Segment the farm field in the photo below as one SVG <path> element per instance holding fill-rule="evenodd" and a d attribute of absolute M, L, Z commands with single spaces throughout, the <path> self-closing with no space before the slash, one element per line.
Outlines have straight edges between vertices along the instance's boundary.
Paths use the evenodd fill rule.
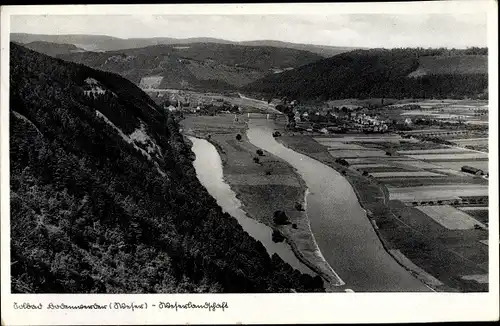
<path fill-rule="evenodd" d="M 371 172 L 386 172 L 406 170 L 423 172 L 414 174 L 415 177 L 443 176 L 440 173 L 462 176 L 467 176 L 460 170 L 463 166 L 468 165 L 482 170 L 488 173 L 488 154 L 468 149 L 458 147 L 442 146 L 438 148 L 422 149 L 426 145 L 418 146 L 411 146 L 419 149 L 407 149 L 407 146 L 399 144 L 384 142 L 359 142 L 357 137 L 354 142 L 352 136 L 346 136 L 346 142 L 341 141 L 345 138 L 339 137 L 333 138 L 317 137 L 313 139 L 319 144 L 326 147 L 330 155 L 334 158 L 341 158 L 346 159 L 353 169 L 367 169 L 379 167 L 388 168 L 383 170 L 375 170 Z M 387 155 L 386 151 L 395 148 L 397 156 Z M 398 150 L 398 147 L 406 148 Z M 400 178 L 406 175 L 399 175 Z M 384 135 L 383 138 L 389 138 Z M 426 172 L 423 170 L 431 170 Z"/>
<path fill-rule="evenodd" d="M 450 139 L 448 140 L 460 146 L 475 145 L 488 145 L 489 139 L 487 138 L 468 138 L 462 139 L 456 138 L 458 139 Z"/>
<path fill-rule="evenodd" d="M 374 157 L 382 157 L 386 156 L 386 155 L 385 151 L 364 149 L 365 150 L 329 150 L 329 152 L 333 157 L 348 158 Z"/>
<path fill-rule="evenodd" d="M 416 177 L 420 177 L 439 176 L 443 176 L 442 174 L 434 173 L 435 172 L 421 171 L 406 171 L 402 172 L 398 171 L 393 171 L 389 172 L 370 172 L 369 174 L 376 178 L 397 178 Z"/>
<path fill-rule="evenodd" d="M 442 173 L 457 176 L 465 177 L 470 176 L 470 175 L 464 172 L 454 169 L 443 168 L 439 168 L 437 169 L 433 169 L 433 171 L 437 171 L 435 172 Z"/>
<path fill-rule="evenodd" d="M 487 226 L 476 220 L 466 213 L 453 207 L 449 205 L 441 205 L 437 206 L 421 206 L 415 207 L 430 217 L 443 226 L 450 230 L 462 230 L 473 229 L 477 225 L 484 228 L 487 228 Z"/>
<path fill-rule="evenodd" d="M 350 135 L 331 137 L 318 137 L 314 138 L 317 142 L 323 145 L 328 146 L 329 143 L 336 142 L 348 143 L 351 142 L 393 142 L 397 143 L 403 139 L 400 135 L 388 135 L 368 136 L 361 134 L 356 135 L 354 134 L 348 134 Z"/>
<path fill-rule="evenodd" d="M 363 164 L 351 164 L 350 166 L 355 169 L 368 169 L 369 172 L 372 168 L 391 168 L 391 165 L 382 163 L 365 163 Z M 351 161 L 353 160 L 349 160 L 347 161 Z"/>
<path fill-rule="evenodd" d="M 353 150 L 366 149 L 363 146 L 355 144 L 338 142 L 320 142 L 325 146 L 326 146 L 331 150 L 336 150 L 340 149 Z"/>
<path fill-rule="evenodd" d="M 488 155 L 486 154 L 479 153 L 475 152 L 476 153 L 466 153 L 446 154 L 448 153 L 442 154 L 424 154 L 410 155 L 406 155 L 414 159 L 421 160 L 435 161 L 442 160 L 465 160 L 484 159 L 488 159 Z"/>
<path fill-rule="evenodd" d="M 435 177 L 404 178 L 390 178 L 382 180 L 378 180 L 382 183 L 387 187 L 403 188 L 414 187 L 428 186 L 445 185 L 474 185 L 487 185 L 488 181 L 482 178 L 472 178 L 468 175 L 444 175 L 440 177 L 433 176 Z"/>
<path fill-rule="evenodd" d="M 369 173 L 376 172 L 412 172 L 414 171 L 404 168 L 406 167 L 401 167 L 389 165 L 385 165 L 387 166 L 367 166 L 363 168 L 358 168 L 361 172 L 365 172 Z M 351 168 L 355 168 L 355 166 L 351 166 Z M 415 171 L 418 172 L 423 172 L 421 171 Z"/>
<path fill-rule="evenodd" d="M 399 200 L 403 202 L 423 201 L 426 200 L 430 201 L 459 199 L 464 196 L 488 196 L 488 185 L 452 184 L 450 185 L 438 185 L 428 186 L 406 187 L 388 187 L 391 200 Z"/>
<path fill-rule="evenodd" d="M 448 148 L 431 149 L 409 150 L 399 150 L 398 153 L 402 155 L 411 155 L 430 154 L 455 154 L 459 153 L 474 152 L 472 151 L 467 149 L 457 148 L 452 148 L 446 147 Z"/>
<path fill-rule="evenodd" d="M 471 216 L 482 223 L 486 225 L 489 225 L 489 208 L 487 207 L 457 207 L 457 208 Z"/>
<path fill-rule="evenodd" d="M 437 169 L 441 167 L 442 166 L 432 163 L 423 161 L 415 160 L 402 160 L 396 161 L 396 159 L 393 163 L 401 166 L 405 166 L 409 168 L 424 169 Z"/>
<path fill-rule="evenodd" d="M 488 285 L 484 279 L 473 275 L 485 275 L 488 270 L 488 246 L 481 242 L 489 237 L 486 229 L 475 229 L 473 224 L 488 226 L 488 210 L 462 211 L 460 207 L 439 208 L 447 204 L 460 205 L 467 204 L 469 199 L 460 196 L 488 196 L 488 180 L 459 171 L 463 165 L 474 165 L 469 163 L 487 164 L 487 160 L 465 160 L 425 161 L 405 154 L 428 155 L 436 155 L 471 154 L 475 156 L 484 154 L 468 150 L 416 139 L 411 143 L 391 141 L 397 137 L 382 135 L 379 140 L 371 138 L 367 141 L 351 135 L 336 135 L 332 137 L 289 136 L 285 135 L 279 139 L 292 149 L 312 157 L 341 171 L 356 190 L 360 202 L 367 211 L 369 218 L 373 220 L 381 239 L 394 257 L 402 264 L 419 275 L 420 279 L 433 288 L 443 291 L 487 291 Z M 352 157 L 352 152 L 359 156 L 359 151 L 371 152 L 375 149 L 384 152 L 389 149 L 403 152 L 397 156 L 382 155 L 378 156 Z M 334 162 L 340 152 L 351 166 L 347 169 Z M 423 202 L 433 203 L 437 211 L 425 213 Z M 464 221 L 445 220 L 451 216 L 458 217 Z M 351 145 L 358 145 L 366 148 L 347 148 Z M 424 210 L 417 209 L 413 202 Z M 459 223 L 458 227 L 451 224 L 453 222 Z M 331 150 L 334 145 L 339 150 Z M 448 223 L 449 229 L 442 224 Z M 368 176 L 361 175 L 366 171 Z"/>
<path fill-rule="evenodd" d="M 438 162 L 436 161 L 432 162 L 432 164 L 437 165 L 443 168 L 459 171 L 461 170 L 462 166 L 471 166 L 482 170 L 487 173 L 488 173 L 489 162 L 487 160 L 483 160 L 479 161 L 479 160 L 470 161 L 464 160 L 466 161 L 442 161 Z"/>

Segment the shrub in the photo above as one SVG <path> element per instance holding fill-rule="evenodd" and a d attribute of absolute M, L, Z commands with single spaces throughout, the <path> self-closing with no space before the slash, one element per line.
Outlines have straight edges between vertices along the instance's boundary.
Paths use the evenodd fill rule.
<path fill-rule="evenodd" d="M 276 243 L 282 242 L 286 239 L 285 238 L 280 231 L 276 230 L 273 230 L 272 235 L 272 241 Z"/>
<path fill-rule="evenodd" d="M 259 149 L 255 152 L 260 156 L 264 156 L 264 154 L 262 150 L 260 149 Z"/>
<path fill-rule="evenodd" d="M 304 211 L 303 205 L 302 204 L 297 202 L 295 205 L 296 210 L 300 211 Z"/>
<path fill-rule="evenodd" d="M 288 223 L 288 217 L 284 211 L 275 211 L 273 220 L 275 224 L 282 225 L 284 225 Z"/>
<path fill-rule="evenodd" d="M 236 138 L 238 141 L 241 141 L 242 137 L 239 133 L 238 135 L 237 133 Z"/>
<path fill-rule="evenodd" d="M 297 229 L 297 225 L 298 224 L 294 223 L 292 224 L 292 228 Z"/>
<path fill-rule="evenodd" d="M 362 175 L 364 176 L 368 176 L 368 172 L 367 171 L 363 171 Z"/>
<path fill-rule="evenodd" d="M 271 175 L 271 171 L 266 171 L 265 174 L 267 175 Z"/>
<path fill-rule="evenodd" d="M 347 167 L 349 166 L 349 164 L 345 159 L 341 158 L 338 158 L 334 161 L 337 163 Z"/>
<path fill-rule="evenodd" d="M 254 157 L 253 160 L 254 162 L 258 164 L 259 162 L 260 164 L 260 161 L 258 157 Z"/>

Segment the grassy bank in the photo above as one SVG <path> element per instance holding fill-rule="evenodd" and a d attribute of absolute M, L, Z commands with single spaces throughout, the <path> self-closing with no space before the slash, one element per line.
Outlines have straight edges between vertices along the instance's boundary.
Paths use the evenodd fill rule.
<path fill-rule="evenodd" d="M 324 279 L 326 291 L 340 291 L 337 277 L 328 264 L 321 255 L 311 231 L 309 222 L 306 212 L 297 210 L 297 204 L 305 205 L 306 184 L 290 165 L 282 160 L 267 152 L 263 151 L 261 155 L 257 154 L 258 147 L 251 144 L 246 137 L 246 124 L 245 117 L 239 117 L 240 121 L 234 121 L 234 115 L 220 115 L 215 117 L 203 116 L 190 116 L 181 122 L 185 134 L 206 139 L 214 145 L 220 154 L 223 164 L 224 178 L 241 202 L 242 207 L 249 216 L 281 233 L 291 247 L 298 259 L 314 271 Z M 278 225 L 273 222 L 274 211 L 283 211 L 287 214 L 290 224 L 284 225 Z M 236 139 L 237 134 L 241 134 L 241 140 Z"/>

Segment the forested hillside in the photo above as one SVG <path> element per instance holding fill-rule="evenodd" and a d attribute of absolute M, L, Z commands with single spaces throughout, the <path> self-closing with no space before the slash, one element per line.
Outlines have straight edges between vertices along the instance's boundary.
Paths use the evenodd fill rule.
<path fill-rule="evenodd" d="M 12 291 L 24 293 L 119 293 L 190 292 L 257 292 L 322 291 L 322 281 L 294 270 L 275 255 L 271 260 L 262 244 L 245 233 L 235 219 L 224 213 L 198 181 L 192 164 L 193 154 L 179 132 L 177 123 L 159 109 L 151 99 L 130 81 L 116 75 L 46 56 L 11 43 L 10 72 L 11 269 Z"/>
<path fill-rule="evenodd" d="M 297 67 L 322 59 L 322 56 L 306 51 L 265 46 L 250 46 L 209 43 L 194 43 L 179 45 L 160 45 L 116 51 L 104 52 L 88 52 L 67 54 L 58 57 L 66 60 L 84 64 L 94 68 L 117 73 L 139 85 L 143 77 L 156 77 L 162 79 L 157 88 L 203 89 L 209 88 L 216 89 L 235 89 L 274 72 Z"/>
<path fill-rule="evenodd" d="M 63 44 L 48 42 L 39 41 L 35 41 L 27 44 L 22 45 L 32 50 L 53 56 L 75 53 L 76 52 L 83 52 L 84 50 L 72 44 Z"/>
<path fill-rule="evenodd" d="M 396 49 L 388 50 L 384 49 L 358 50 L 340 54 L 333 57 L 318 61 L 293 70 L 274 75 L 269 75 L 244 87 L 245 91 L 281 96 L 285 95 L 301 99 L 310 99 L 314 98 L 325 99 L 361 98 L 378 97 L 403 98 L 444 98 L 485 97 L 487 90 L 487 49 L 473 48 L 465 50 L 427 49 Z"/>

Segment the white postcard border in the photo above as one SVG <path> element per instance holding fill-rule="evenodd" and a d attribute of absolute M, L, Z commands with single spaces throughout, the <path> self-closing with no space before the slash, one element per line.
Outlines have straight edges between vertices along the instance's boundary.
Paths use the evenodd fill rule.
<path fill-rule="evenodd" d="M 1 24 L 1 131 L 0 136 L 1 156 L 1 266 L 2 321 L 5 325 L 80 324 L 174 324 L 295 323 L 341 323 L 475 321 L 498 320 L 498 290 L 499 286 L 498 243 L 498 206 L 498 168 L 490 169 L 490 245 L 490 262 L 489 267 L 490 293 L 354 293 L 312 294 L 179 294 L 118 295 L 106 294 L 87 295 L 10 294 L 10 266 L 9 179 L 9 93 L 9 44 L 10 16 L 18 14 L 62 14 L 66 15 L 85 14 L 212 14 L 253 14 L 257 15 L 282 14 L 375 13 L 450 12 L 473 13 L 486 11 L 488 15 L 488 30 L 490 109 L 490 165 L 498 167 L 498 31 L 497 4 L 493 1 L 451 1 L 445 2 L 310 4 L 282 4 L 182 5 L 70 6 L 20 6 L 2 7 Z M 177 302 L 181 304 L 192 302 L 199 305 L 208 302 L 227 302 L 228 308 L 214 311 L 159 309 L 160 302 Z M 107 310 L 45 310 L 50 303 L 55 305 L 63 303 L 68 305 L 93 304 L 108 305 Z M 116 310 L 114 302 L 147 304 L 149 309 Z M 30 302 L 34 305 L 41 303 L 44 309 L 14 309 L 14 303 Z"/>

